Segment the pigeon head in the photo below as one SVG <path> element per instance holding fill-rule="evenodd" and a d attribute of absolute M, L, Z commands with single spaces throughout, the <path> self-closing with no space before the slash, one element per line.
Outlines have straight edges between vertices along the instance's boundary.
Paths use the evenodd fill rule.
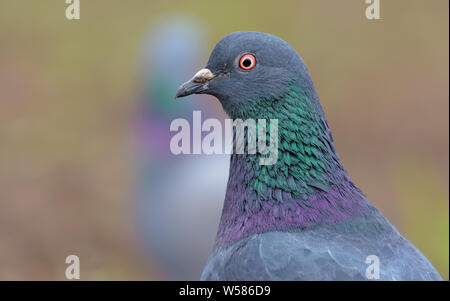
<path fill-rule="evenodd" d="M 276 119 L 278 123 L 277 147 L 278 159 L 273 165 L 265 166 L 261 165 L 259 160 L 263 154 L 235 153 L 231 155 L 229 177 L 222 215 L 215 246 L 219 247 L 252 234 L 278 230 L 307 228 L 321 223 L 334 224 L 347 219 L 354 214 L 365 210 L 364 196 L 355 186 L 342 166 L 335 149 L 332 136 L 309 73 L 302 59 L 290 45 L 279 38 L 269 34 L 254 32 L 237 32 L 228 35 L 217 43 L 205 67 L 196 73 L 192 79 L 180 86 L 175 97 L 181 97 L 193 94 L 209 94 L 218 98 L 227 114 L 234 120 L 239 119 Z"/>
<path fill-rule="evenodd" d="M 227 114 L 233 118 L 259 118 L 261 111 L 267 106 L 265 101 L 279 100 L 288 90 L 292 84 L 310 91 L 313 86 L 309 73 L 302 59 L 290 45 L 280 38 L 270 34 L 256 32 L 244 31 L 231 33 L 220 40 L 213 50 L 206 66 L 195 74 L 192 79 L 180 86 L 175 97 L 182 97 L 193 94 L 209 94 L 218 98 Z"/>

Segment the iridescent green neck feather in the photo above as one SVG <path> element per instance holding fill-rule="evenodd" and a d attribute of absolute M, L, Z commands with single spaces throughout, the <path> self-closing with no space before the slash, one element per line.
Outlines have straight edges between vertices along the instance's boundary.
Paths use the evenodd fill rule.
<path fill-rule="evenodd" d="M 279 136 L 278 161 L 273 165 L 259 165 L 260 154 L 233 154 L 231 158 L 230 173 L 223 211 L 216 242 L 216 248 L 253 234 L 276 230 L 290 230 L 295 231 L 323 223 L 330 224 L 342 223 L 353 215 L 362 213 L 368 204 L 363 194 L 353 183 L 340 163 L 326 119 L 314 90 L 307 91 L 291 84 L 286 93 L 279 99 L 261 97 L 257 101 L 258 105 L 246 105 L 249 101 L 240 103 L 237 107 L 223 105 L 225 109 L 232 119 L 241 118 L 278 119 L 278 132 Z"/>

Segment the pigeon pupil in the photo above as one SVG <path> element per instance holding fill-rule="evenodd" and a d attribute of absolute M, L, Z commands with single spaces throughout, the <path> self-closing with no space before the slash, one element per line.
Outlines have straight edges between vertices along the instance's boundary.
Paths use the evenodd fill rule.
<path fill-rule="evenodd" d="M 247 70 L 248 70 L 252 69 L 255 65 L 255 60 L 254 56 L 250 54 L 246 54 L 240 58 L 239 65 L 242 69 Z"/>

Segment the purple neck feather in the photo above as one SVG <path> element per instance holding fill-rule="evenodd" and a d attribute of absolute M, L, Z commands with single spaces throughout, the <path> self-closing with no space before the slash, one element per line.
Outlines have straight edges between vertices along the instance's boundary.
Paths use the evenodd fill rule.
<path fill-rule="evenodd" d="M 230 245 L 234 242 L 254 234 L 272 231 L 298 231 L 321 224 L 333 225 L 349 221 L 351 217 L 365 212 L 368 202 L 364 195 L 354 184 L 340 163 L 326 119 L 318 104 L 313 114 L 309 111 L 310 106 L 303 110 L 299 109 L 293 113 L 289 110 L 280 110 L 278 115 L 279 123 L 279 135 L 278 162 L 268 167 L 259 165 L 260 154 L 235 154 L 231 156 L 229 177 L 222 215 L 215 243 L 214 249 Z M 287 101 L 301 97 L 293 91 Z"/>
<path fill-rule="evenodd" d="M 364 212 L 367 202 L 364 195 L 351 181 L 344 170 L 336 169 L 333 174 L 329 174 L 325 177 L 331 182 L 327 187 L 316 187 L 312 184 L 298 181 L 294 184 L 298 187 L 308 187 L 300 196 L 295 196 L 292 192 L 286 191 L 282 188 L 276 187 L 269 188 L 271 194 L 263 197 L 256 193 L 252 183 L 254 167 L 246 159 L 246 155 L 233 154 L 231 159 L 230 172 L 222 214 L 216 239 L 214 249 L 227 246 L 239 240 L 254 234 L 278 230 L 283 231 L 296 231 L 308 228 L 318 224 L 327 224 L 331 225 L 345 222 L 351 216 Z M 287 182 L 293 180 L 290 178 L 282 180 Z"/>

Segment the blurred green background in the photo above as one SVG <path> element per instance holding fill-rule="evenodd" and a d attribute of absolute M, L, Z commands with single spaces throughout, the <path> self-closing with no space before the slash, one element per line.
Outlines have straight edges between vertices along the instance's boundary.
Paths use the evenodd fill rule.
<path fill-rule="evenodd" d="M 203 23 L 209 39 L 205 49 L 211 49 L 222 36 L 237 30 L 251 30 L 268 32 L 284 38 L 300 53 L 310 70 L 333 133 L 341 159 L 355 182 L 394 225 L 427 256 L 445 279 L 449 278 L 449 2 L 445 0 L 421 1 L 381 1 L 381 20 L 367 20 L 364 13 L 366 6 L 363 0 L 327 1 L 111 1 L 81 1 L 81 20 L 70 21 L 65 18 L 66 3 L 62 0 L 0 0 L 0 280 L 64 280 L 66 255 L 77 254 L 82 260 L 82 279 L 163 279 L 163 273 L 155 267 L 144 267 L 132 225 L 129 202 L 132 193 L 133 149 L 130 136 L 132 117 L 136 104 L 133 100 L 138 86 L 139 57 L 144 36 L 156 22 L 174 14 L 187 15 Z"/>

